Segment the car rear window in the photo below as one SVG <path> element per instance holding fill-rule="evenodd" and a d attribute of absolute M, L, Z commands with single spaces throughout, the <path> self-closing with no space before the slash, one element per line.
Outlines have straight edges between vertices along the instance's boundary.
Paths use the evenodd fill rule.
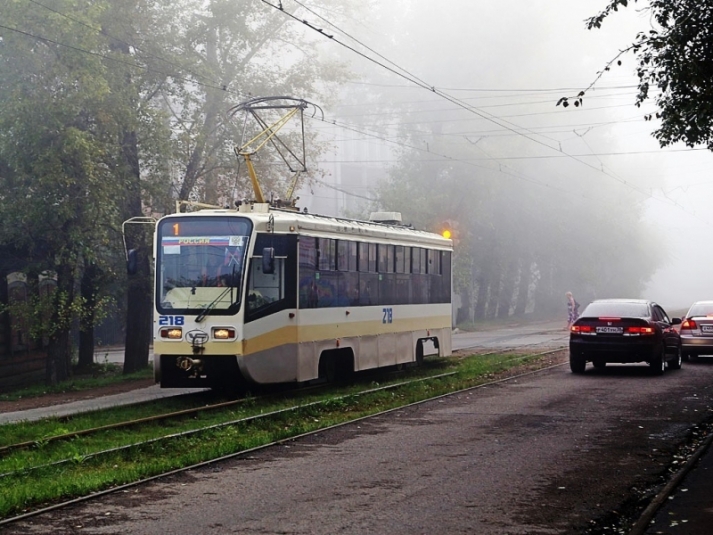
<path fill-rule="evenodd" d="M 593 302 L 586 307 L 581 316 L 592 317 L 649 317 L 648 305 L 642 303 L 614 302 Z"/>
<path fill-rule="evenodd" d="M 694 304 L 688 312 L 687 317 L 700 316 L 704 316 L 713 315 L 713 303 L 709 304 Z"/>

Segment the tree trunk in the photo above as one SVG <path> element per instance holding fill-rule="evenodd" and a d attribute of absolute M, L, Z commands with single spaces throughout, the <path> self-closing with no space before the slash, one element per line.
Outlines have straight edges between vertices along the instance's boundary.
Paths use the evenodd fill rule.
<path fill-rule="evenodd" d="M 519 273 L 519 278 L 516 302 L 514 313 L 515 316 L 524 316 L 526 312 L 528 301 L 531 276 L 531 267 L 528 255 L 525 258 L 521 259 Z"/>
<path fill-rule="evenodd" d="M 486 307 L 488 299 L 488 294 L 490 279 L 490 264 L 487 260 L 483 270 L 484 271 L 478 276 L 477 281 L 478 288 L 474 312 L 474 320 L 476 321 L 486 319 Z"/>
<path fill-rule="evenodd" d="M 470 314 L 472 305 L 471 300 L 471 290 L 470 285 L 464 286 L 459 293 L 461 300 L 461 305 L 456 314 L 456 325 L 470 322 L 471 314 Z"/>
<path fill-rule="evenodd" d="M 96 295 L 96 286 L 95 282 L 98 274 L 98 269 L 96 265 L 92 263 L 85 266 L 81 281 L 80 291 L 85 304 L 86 317 L 80 322 L 79 341 L 79 351 L 77 368 L 81 370 L 90 368 L 94 361 L 94 331 L 95 317 Z"/>
<path fill-rule="evenodd" d="M 127 225 L 127 245 L 137 250 L 138 256 L 137 272 L 129 277 L 128 283 L 125 352 L 123 373 L 128 374 L 142 369 L 148 366 L 151 331 L 152 304 L 151 299 L 152 294 L 150 264 L 151 245 L 147 237 L 152 235 L 147 229 L 145 224 Z M 125 163 L 128 169 L 127 184 L 127 205 L 126 219 L 143 215 L 142 210 L 141 187 L 137 136 L 135 131 L 128 131 L 124 133 L 122 146 Z"/>
<path fill-rule="evenodd" d="M 149 352 L 151 337 L 151 324 L 153 308 L 151 299 L 152 293 L 150 267 L 150 255 L 146 247 L 138 248 L 138 270 L 136 274 L 129 276 L 124 367 L 122 373 L 126 374 L 141 370 L 148 366 Z"/>
<path fill-rule="evenodd" d="M 497 319 L 505 319 L 509 317 L 514 294 L 516 266 L 514 259 L 513 261 L 508 262 L 507 269 L 503 275 L 501 282 L 498 300 L 498 304 Z"/>
<path fill-rule="evenodd" d="M 73 302 L 74 290 L 74 281 L 71 266 L 63 265 L 57 269 L 57 287 L 51 295 L 52 311 L 51 324 L 55 330 L 50 333 L 47 352 L 45 380 L 48 385 L 55 385 L 68 379 L 71 373 L 70 330 L 70 318 L 60 316 L 64 309 L 66 315 L 66 305 Z"/>
<path fill-rule="evenodd" d="M 50 337 L 47 349 L 46 372 L 46 384 L 51 385 L 55 385 L 70 378 L 70 366 L 71 360 L 69 348 L 70 348 L 69 342 L 70 338 L 69 334 L 69 330 L 64 329 L 55 335 Z"/>
<path fill-rule="evenodd" d="M 487 303 L 486 307 L 485 318 L 489 320 L 495 319 L 497 311 L 500 289 L 504 275 L 501 266 L 495 266 L 491 273 Z"/>

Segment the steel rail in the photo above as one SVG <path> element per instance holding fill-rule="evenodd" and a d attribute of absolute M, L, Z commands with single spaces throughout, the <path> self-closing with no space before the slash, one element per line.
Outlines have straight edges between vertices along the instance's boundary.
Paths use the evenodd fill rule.
<path fill-rule="evenodd" d="M 5 525 L 67 506 L 78 503 L 175 474 L 241 456 L 273 446 L 371 418 L 461 393 L 502 383 L 561 366 L 566 363 L 559 363 L 519 374 L 487 382 L 431 397 L 330 426 L 244 450 L 190 465 L 101 491 L 8 518 L 0 520 L 0 526 Z M 374 388 L 329 399 L 291 407 L 209 426 L 198 429 L 173 434 L 84 456 L 83 460 L 105 454 L 142 446 L 163 440 L 183 437 L 214 429 L 274 416 L 340 400 L 397 388 L 426 381 L 455 375 L 460 372 L 455 371 Z M 563 348 L 557 348 L 534 354 L 515 357 L 509 361 L 520 360 L 561 352 Z M 49 464 L 1 475 L 4 476 L 23 473 L 40 468 L 70 462 L 76 462 L 73 458 Z"/>
<path fill-rule="evenodd" d="M 370 389 L 359 392 L 338 396 L 334 398 L 297 405 L 264 413 L 244 417 L 238 419 L 161 436 L 151 439 L 87 454 L 81 456 L 81 462 L 101 456 L 141 447 L 167 440 L 192 436 L 203 432 L 256 421 L 269 418 L 291 412 L 295 412 L 307 408 L 322 405 L 336 401 L 401 387 L 420 382 L 454 375 L 459 372 L 450 372 L 436 375 Z M 0 474 L 0 478 L 29 473 L 38 470 L 77 462 L 77 458 L 72 457 L 40 465 L 31 466 L 10 472 Z"/>
<path fill-rule="evenodd" d="M 104 431 L 123 428 L 175 418 L 179 418 L 185 416 L 228 407 L 243 403 L 249 398 L 242 398 L 234 400 L 166 413 L 90 428 L 70 432 L 57 435 L 0 446 L 0 456 L 17 450 L 29 448 L 41 443 L 43 444 L 85 436 Z M 541 342 L 523 345 L 518 348 L 505 348 L 498 351 L 474 354 L 478 356 L 485 356 L 507 352 L 515 351 L 520 348 L 541 345 L 548 342 Z M 330 385 L 314 385 L 293 391 L 300 395 L 307 392 L 326 388 Z M 251 400 L 262 400 L 279 395 L 274 393 L 261 396 L 250 397 Z M 469 346 L 464 348 L 460 348 L 456 351 L 466 351 L 477 346 Z M 530 334 L 543 334 L 548 331 L 543 331 Z M 0 474 L 4 478 L 7 474 Z"/>
<path fill-rule="evenodd" d="M 149 423 L 225 408 L 244 403 L 249 398 L 242 398 L 208 405 L 150 416 L 84 429 L 37 439 L 0 446 L 0 456 L 15 451 L 32 447 L 40 443 L 45 444 L 62 440 L 66 440 L 114 429 L 120 429 L 134 426 Z M 500 354 L 515 351 L 521 348 L 541 345 L 548 342 L 537 342 L 513 348 L 506 348 L 496 351 L 481 353 L 474 353 L 474 356 L 484 356 Z M 330 385 L 315 385 L 298 389 L 294 392 L 299 395 L 316 390 L 325 389 Z M 264 400 L 284 393 L 277 394 L 273 393 L 262 396 L 251 397 L 250 400 Z M 455 351 L 464 351 L 478 346 L 469 346 Z M 6 476 L 6 474 L 0 474 L 0 478 Z"/>

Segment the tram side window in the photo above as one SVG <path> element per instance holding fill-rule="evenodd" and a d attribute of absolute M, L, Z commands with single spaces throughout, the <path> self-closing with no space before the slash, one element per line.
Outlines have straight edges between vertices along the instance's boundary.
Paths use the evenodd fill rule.
<path fill-rule="evenodd" d="M 317 307 L 327 307 L 338 306 L 340 293 L 338 288 L 340 280 L 336 271 L 337 265 L 337 240 L 325 238 L 318 238 L 319 258 L 319 269 L 314 278 L 318 296 Z"/>
<path fill-rule="evenodd" d="M 358 242 L 358 271 L 365 273 L 369 271 L 369 244 L 365 242 Z"/>
<path fill-rule="evenodd" d="M 412 253 L 412 270 L 411 272 L 415 274 L 420 273 L 420 254 L 419 249 L 415 247 L 411 249 Z"/>
<path fill-rule="evenodd" d="M 368 266 L 368 271 L 371 273 L 377 273 L 377 245 L 374 243 L 369 243 L 368 246 L 369 255 Z"/>
<path fill-rule="evenodd" d="M 384 244 L 379 244 L 377 249 L 378 253 L 378 272 L 381 273 L 393 272 L 393 246 L 388 245 Z M 391 260 L 391 266 L 389 266 L 389 260 Z"/>
<path fill-rule="evenodd" d="M 335 240 L 324 238 L 320 238 L 318 241 L 318 247 L 319 251 L 318 255 L 319 261 L 319 271 L 334 271 L 336 267 L 336 251 Z"/>
<path fill-rule="evenodd" d="M 441 275 L 442 271 L 441 264 L 441 251 L 431 250 L 427 250 L 428 258 L 428 273 L 435 275 Z"/>
<path fill-rule="evenodd" d="M 358 242 L 349 241 L 348 244 L 348 271 L 353 272 L 358 271 L 358 250 L 357 252 Z"/>
<path fill-rule="evenodd" d="M 348 242 L 344 240 L 337 240 L 337 250 L 336 267 L 338 271 L 348 271 Z"/>
<path fill-rule="evenodd" d="M 395 248 L 395 273 L 405 273 L 405 247 L 396 245 Z"/>
<path fill-rule="evenodd" d="M 315 273 L 317 270 L 317 239 L 313 237 L 301 236 L 299 243 L 299 268 L 300 272 L 299 289 L 299 304 L 300 308 L 313 308 L 317 307 L 318 299 L 318 291 L 315 279 Z"/>

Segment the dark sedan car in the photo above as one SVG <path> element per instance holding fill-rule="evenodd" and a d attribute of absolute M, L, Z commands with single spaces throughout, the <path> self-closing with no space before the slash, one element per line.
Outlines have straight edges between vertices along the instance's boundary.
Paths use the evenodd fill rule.
<path fill-rule="evenodd" d="M 695 360 L 699 355 L 713 355 L 713 301 L 699 301 L 694 303 L 683 318 L 680 330 L 684 360 L 685 359 Z"/>
<path fill-rule="evenodd" d="M 570 366 L 573 373 L 584 373 L 587 362 L 592 362 L 595 368 L 603 368 L 608 363 L 626 363 L 647 362 L 653 374 L 662 374 L 667 366 L 672 369 L 680 369 L 682 360 L 682 350 L 680 334 L 672 326 L 682 323 L 680 318 L 670 319 L 662 307 L 651 301 L 636 299 L 606 299 L 595 301 L 589 304 L 572 326 L 570 332 Z"/>

